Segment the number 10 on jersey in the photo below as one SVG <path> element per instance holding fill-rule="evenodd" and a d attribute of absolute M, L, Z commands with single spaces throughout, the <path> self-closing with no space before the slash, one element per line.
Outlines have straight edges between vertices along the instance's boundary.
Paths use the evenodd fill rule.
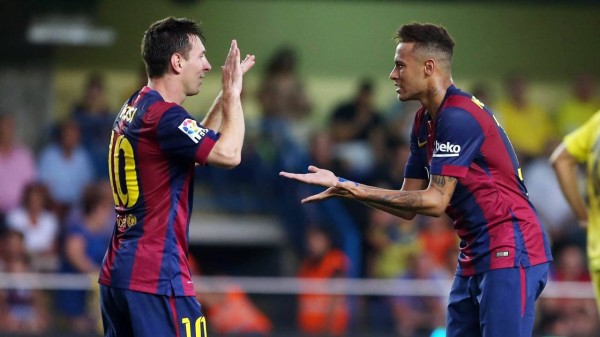
<path fill-rule="evenodd" d="M 113 196 L 116 207 L 123 207 L 130 208 L 134 206 L 139 197 L 139 189 L 134 150 L 128 139 L 122 135 L 117 135 L 116 140 L 114 138 L 116 135 L 113 131 L 109 149 L 109 156 L 108 160 L 110 180 L 113 191 Z"/>
<path fill-rule="evenodd" d="M 200 316 L 202 317 L 197 318 L 194 325 L 195 325 L 195 337 L 208 337 L 206 325 L 206 320 L 204 316 Z M 191 322 L 189 318 L 183 318 L 182 320 L 182 324 L 184 324 L 186 332 L 186 337 L 192 337 L 191 324 Z"/>

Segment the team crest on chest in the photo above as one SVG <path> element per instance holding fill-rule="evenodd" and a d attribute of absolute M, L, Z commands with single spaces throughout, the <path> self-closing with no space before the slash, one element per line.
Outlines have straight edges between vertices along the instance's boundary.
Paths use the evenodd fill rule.
<path fill-rule="evenodd" d="M 207 129 L 200 127 L 195 120 L 187 118 L 177 127 L 183 132 L 191 139 L 197 144 L 207 133 Z"/>

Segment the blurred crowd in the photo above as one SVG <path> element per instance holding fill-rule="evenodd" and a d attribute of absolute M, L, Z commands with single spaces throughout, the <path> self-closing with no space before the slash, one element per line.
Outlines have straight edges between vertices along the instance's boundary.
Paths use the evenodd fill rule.
<path fill-rule="evenodd" d="M 371 79 L 361 79 L 347 102 L 342 102 L 327 115 L 325 124 L 316 126 L 312 123 L 313 105 L 297 68 L 298 62 L 294 49 L 285 47 L 275 53 L 268 62 L 255 98 L 261 107 L 261 114 L 254 128 L 247 133 L 241 166 L 229 171 L 200 166 L 197 170 L 197 203 L 203 203 L 201 209 L 224 214 L 262 214 L 276 217 L 295 255 L 297 278 L 359 278 L 450 280 L 457 264 L 458 240 L 449 219 L 419 216 L 412 220 L 404 220 L 380 211 L 342 200 L 303 205 L 299 201 L 321 189 L 279 178 L 278 171 L 304 172 L 309 164 L 330 169 L 344 178 L 375 186 L 398 189 L 402 187 L 404 166 L 409 153 L 408 136 L 417 107 L 414 102 L 392 102 L 386 107 L 377 107 L 374 98 L 377 88 Z M 47 142 L 34 151 L 23 144 L 16 135 L 15 119 L 8 110 L 0 113 L 0 272 L 78 273 L 91 275 L 90 283 L 94 284 L 114 223 L 114 202 L 108 179 L 107 159 L 110 130 L 118 108 L 109 106 L 103 74 L 91 74 L 81 96 L 66 118 L 47 128 Z M 528 79 L 519 73 L 506 75 L 503 92 L 491 92 L 485 82 L 462 90 L 471 92 L 494 111 L 518 154 L 530 196 L 551 238 L 554 257 L 551 280 L 589 282 L 585 250 L 585 232 L 579 228 L 561 192 L 548 160 L 549 155 L 566 133 L 579 126 L 600 108 L 596 79 L 590 73 L 574 77 L 571 97 L 553 111 L 548 111 L 530 97 Z M 433 330 L 444 325 L 445 298 L 375 296 L 358 300 L 340 295 L 306 294 L 297 296 L 297 328 L 308 336 L 345 336 L 356 323 L 356 312 L 363 309 L 366 317 L 361 319 L 373 333 L 391 336 L 429 336 Z M 24 289 L 0 289 L 0 332 L 35 333 L 59 328 L 89 336 L 98 330 L 98 308 L 94 291 L 63 290 L 48 292 Z M 226 294 L 200 294 L 211 328 L 223 335 L 268 336 L 273 329 L 271 320 L 240 288 L 233 285 Z M 566 336 L 594 336 L 600 329 L 599 315 L 592 299 L 541 299 L 539 305 L 536 331 L 541 335 Z"/>

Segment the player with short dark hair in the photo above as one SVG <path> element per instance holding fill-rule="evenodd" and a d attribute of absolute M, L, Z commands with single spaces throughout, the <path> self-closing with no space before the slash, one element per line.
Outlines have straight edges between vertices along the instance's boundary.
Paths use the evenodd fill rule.
<path fill-rule="evenodd" d="M 196 163 L 231 168 L 239 165 L 245 129 L 242 106 L 240 98 L 243 74 L 254 65 L 254 55 L 249 55 L 241 62 L 237 42 L 233 40 L 222 71 L 222 91 L 203 121 L 199 124 L 181 105 L 186 97 L 197 94 L 205 75 L 212 68 L 207 58 L 202 27 L 193 20 L 168 17 L 152 24 L 144 34 L 142 52 L 149 79 L 148 84 L 132 95 L 120 111 L 113 125 L 108 162 L 117 218 L 111 241 L 100 274 L 102 312 L 105 336 L 189 336 L 195 330 L 197 336 L 206 336 L 206 322 L 196 298 L 188 260 L 188 228 L 193 205 L 194 169 Z"/>
<path fill-rule="evenodd" d="M 335 197 L 354 199 L 373 207 L 407 219 L 413 218 L 416 213 L 439 217 L 444 211 L 454 220 L 454 227 L 461 240 L 458 266 L 450 295 L 447 316 L 447 336 L 528 336 L 532 335 L 534 316 L 534 304 L 544 287 L 547 279 L 549 262 L 552 258 L 546 235 L 534 208 L 528 198 L 518 161 L 506 134 L 489 109 L 475 97 L 455 87 L 451 75 L 451 64 L 454 42 L 443 26 L 416 23 L 402 26 L 397 34 L 398 42 L 394 61 L 395 65 L 389 77 L 395 84 L 400 101 L 417 100 L 423 105 L 416 113 L 410 138 L 410 154 L 405 170 L 402 190 L 388 190 L 360 184 L 337 177 L 330 171 L 311 166 L 306 174 L 280 172 L 282 176 L 311 184 L 329 187 L 324 192 L 305 198 L 301 202 L 313 202 Z"/>

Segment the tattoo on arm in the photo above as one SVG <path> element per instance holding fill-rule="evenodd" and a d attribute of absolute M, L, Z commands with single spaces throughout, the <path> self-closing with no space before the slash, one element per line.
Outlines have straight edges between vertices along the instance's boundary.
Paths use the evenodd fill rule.
<path fill-rule="evenodd" d="M 378 193 L 369 193 L 368 200 L 369 198 L 372 203 L 395 208 L 406 210 L 411 210 L 415 208 L 421 207 L 423 203 L 422 197 L 420 193 L 411 191 L 398 191 L 395 193 L 382 195 Z"/>
<path fill-rule="evenodd" d="M 431 178 L 431 186 L 435 188 L 441 195 L 444 195 L 444 188 L 447 182 L 450 183 L 456 182 L 457 178 L 437 175 L 432 175 Z"/>
<path fill-rule="evenodd" d="M 431 201 L 424 200 L 423 190 L 409 191 L 383 191 L 379 188 L 367 186 L 363 186 L 364 195 L 361 201 L 366 204 L 393 214 L 398 214 L 397 211 L 419 212 L 431 208 Z M 452 192 L 448 191 L 448 187 L 456 184 L 458 178 L 436 175 L 431 175 L 430 187 L 434 188 L 443 198 L 440 200 L 450 199 Z"/>

